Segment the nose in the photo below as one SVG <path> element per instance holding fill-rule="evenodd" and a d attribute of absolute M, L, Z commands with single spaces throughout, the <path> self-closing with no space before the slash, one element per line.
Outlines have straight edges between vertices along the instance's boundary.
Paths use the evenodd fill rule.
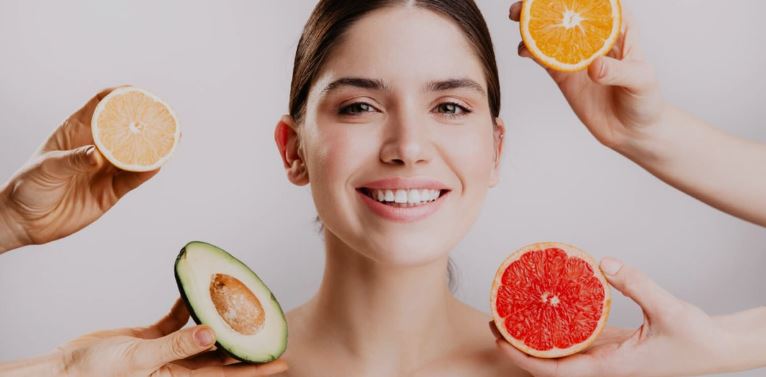
<path fill-rule="evenodd" d="M 429 138 L 426 120 L 421 120 L 414 116 L 403 115 L 398 117 L 391 117 L 389 123 L 385 125 L 384 140 L 380 153 L 380 160 L 386 164 L 393 165 L 412 166 L 428 162 L 432 156 L 432 144 Z"/>

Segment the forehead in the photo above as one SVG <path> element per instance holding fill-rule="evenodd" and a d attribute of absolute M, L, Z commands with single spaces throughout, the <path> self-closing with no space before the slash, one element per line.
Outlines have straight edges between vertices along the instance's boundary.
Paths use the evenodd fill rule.
<path fill-rule="evenodd" d="M 398 6 L 377 10 L 356 21 L 348 30 L 330 54 L 317 78 L 317 86 L 341 76 L 368 77 L 382 80 L 393 87 L 412 85 L 421 85 L 426 82 L 462 77 L 472 79 L 486 88 L 482 67 L 476 53 L 459 27 L 450 19 L 427 9 L 411 6 Z"/>

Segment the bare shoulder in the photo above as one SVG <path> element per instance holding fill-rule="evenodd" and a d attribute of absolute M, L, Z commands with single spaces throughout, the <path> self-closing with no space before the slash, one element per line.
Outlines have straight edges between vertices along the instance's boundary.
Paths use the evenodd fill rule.
<path fill-rule="evenodd" d="M 429 377 L 434 376 L 447 377 L 467 376 L 476 377 L 482 376 L 525 377 L 531 376 L 517 366 L 497 348 L 494 337 L 488 325 L 491 320 L 489 315 L 463 303 L 459 303 L 453 310 L 456 327 L 462 344 L 458 351 L 439 362 L 431 364 L 413 377 Z"/>

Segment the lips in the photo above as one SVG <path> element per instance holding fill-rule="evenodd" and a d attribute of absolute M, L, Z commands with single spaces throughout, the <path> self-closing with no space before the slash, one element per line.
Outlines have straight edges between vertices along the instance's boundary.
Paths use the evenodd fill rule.
<path fill-rule="evenodd" d="M 421 177 L 410 178 L 400 177 L 392 177 L 365 183 L 356 189 L 361 199 L 376 215 L 392 221 L 401 222 L 412 222 L 426 218 L 438 210 L 451 190 L 448 186 L 437 180 Z"/>

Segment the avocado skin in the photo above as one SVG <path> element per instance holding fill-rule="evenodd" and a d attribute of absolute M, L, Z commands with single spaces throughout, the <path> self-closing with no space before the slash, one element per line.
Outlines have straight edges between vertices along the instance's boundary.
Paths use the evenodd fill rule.
<path fill-rule="evenodd" d="M 184 257 L 186 252 L 186 248 L 189 244 L 196 243 L 200 243 L 209 245 L 218 248 L 218 247 L 203 241 L 190 241 L 181 249 L 174 263 L 174 275 L 176 283 L 182 299 L 184 302 L 191 317 L 197 325 L 201 325 L 202 323 L 199 319 L 184 290 L 178 271 L 178 264 Z M 219 352 L 222 352 L 231 357 L 242 362 L 253 364 L 264 364 L 276 360 L 280 355 L 271 355 L 271 358 L 267 360 L 250 360 L 244 357 L 238 355 L 216 340 L 215 346 Z M 272 291 L 271 294 L 271 299 L 276 302 L 278 302 Z M 285 344 L 287 341 L 285 338 Z"/>

